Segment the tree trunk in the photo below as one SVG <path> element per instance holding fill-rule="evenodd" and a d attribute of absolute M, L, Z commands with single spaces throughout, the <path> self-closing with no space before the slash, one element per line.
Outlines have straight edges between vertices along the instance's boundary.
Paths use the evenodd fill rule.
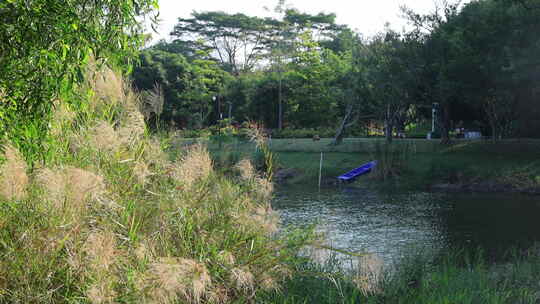
<path fill-rule="evenodd" d="M 448 105 L 446 103 L 443 105 L 441 105 L 442 118 L 441 127 L 441 144 L 449 144 L 450 142 L 450 138 L 449 134 L 450 130 L 450 121 Z"/>
<path fill-rule="evenodd" d="M 281 130 L 282 130 L 283 124 L 283 115 L 282 96 L 282 83 L 281 74 L 280 77 L 279 81 L 278 100 L 278 129 Z"/>
<path fill-rule="evenodd" d="M 391 143 L 393 139 L 392 132 L 393 134 L 393 124 L 391 119 L 387 119 L 385 122 L 385 133 L 386 141 L 389 143 Z"/>
<path fill-rule="evenodd" d="M 390 112 L 390 107 L 391 106 L 387 105 L 387 109 L 385 123 L 385 133 L 386 141 L 389 143 L 393 142 L 392 141 L 393 122 L 393 117 L 391 117 Z"/>
<path fill-rule="evenodd" d="M 343 139 L 343 133 L 346 127 L 346 125 L 353 111 L 353 105 L 349 104 L 345 115 L 337 131 L 334 139 L 331 144 L 332 145 L 340 145 Z"/>
<path fill-rule="evenodd" d="M 497 119 L 493 117 L 492 117 L 488 120 L 490 120 L 490 124 L 492 135 L 492 141 L 495 142 L 503 138 L 500 137 L 502 137 L 500 133 L 502 133 L 501 129 L 503 128 L 498 128 L 498 124 L 500 126 L 498 123 Z"/>

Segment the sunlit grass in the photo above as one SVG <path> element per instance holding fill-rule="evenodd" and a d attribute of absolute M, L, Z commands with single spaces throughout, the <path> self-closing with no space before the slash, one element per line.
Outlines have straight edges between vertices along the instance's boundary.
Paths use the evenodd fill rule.
<path fill-rule="evenodd" d="M 354 272 L 341 268 L 337 260 L 330 260 L 324 265 L 307 262 L 299 265 L 296 274 L 285 285 L 285 289 L 280 292 L 261 293 L 260 300 L 264 303 L 384 303 L 423 304 L 446 303 L 528 303 L 532 304 L 540 300 L 538 282 L 540 278 L 540 258 L 534 250 L 523 256 L 516 256 L 504 264 L 491 265 L 485 262 L 480 253 L 473 255 L 457 250 L 451 250 L 435 255 L 420 251 L 409 251 L 400 264 L 382 274 L 380 284 L 370 292 L 364 292 L 357 286 Z"/>
<path fill-rule="evenodd" d="M 0 173 L 0 303 L 222 303 L 251 301 L 258 290 L 278 290 L 293 271 L 296 252 L 310 240 L 309 230 L 277 235 L 280 220 L 269 204 L 273 186 L 267 175 L 250 168 L 249 160 L 243 161 L 244 173 L 229 169 L 227 177 L 216 166 L 205 146 L 197 145 L 179 149 L 177 157 L 171 159 L 162 149 L 168 146 L 166 135 L 154 136 L 146 129 L 143 117 L 138 110 L 138 97 L 117 73 L 107 70 L 89 72 L 87 83 L 80 88 L 82 101 L 69 103 L 62 100 L 53 116 L 48 137 L 43 139 L 50 155 L 46 157 L 36 156 L 31 159 L 45 159 L 30 169 L 14 144 L 2 146 Z"/>

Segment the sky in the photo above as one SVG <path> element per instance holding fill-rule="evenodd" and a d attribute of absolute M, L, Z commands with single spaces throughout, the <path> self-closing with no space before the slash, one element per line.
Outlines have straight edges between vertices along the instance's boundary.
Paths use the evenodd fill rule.
<path fill-rule="evenodd" d="M 383 30 L 385 23 L 389 22 L 392 29 L 400 31 L 407 26 L 406 20 L 400 17 L 400 6 L 405 5 L 419 13 L 428 13 L 434 10 L 436 0 L 289 0 L 285 3 L 303 12 L 314 14 L 321 12 L 336 14 L 336 23 L 349 25 L 349 27 L 366 36 L 371 36 Z M 178 17 L 189 17 L 192 11 L 223 11 L 229 13 L 242 13 L 252 16 L 273 16 L 272 12 L 268 12 L 265 7 L 273 9 L 279 1 L 277 0 L 159 0 L 161 21 L 158 27 L 158 33 L 153 33 L 153 42 L 162 39 L 171 40 L 169 35 L 177 21 Z"/>

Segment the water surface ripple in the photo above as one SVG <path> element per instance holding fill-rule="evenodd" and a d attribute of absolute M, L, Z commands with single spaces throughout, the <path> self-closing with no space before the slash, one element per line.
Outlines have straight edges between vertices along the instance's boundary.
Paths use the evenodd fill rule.
<path fill-rule="evenodd" d="M 283 224 L 298 226 L 307 224 L 318 223 L 317 229 L 325 233 L 327 239 L 332 246 L 352 251 L 374 253 L 388 262 L 397 260 L 406 249 L 416 248 L 415 250 L 455 247 L 481 248 L 487 252 L 501 253 L 515 246 L 527 246 L 540 239 L 540 200 L 536 197 L 516 195 L 486 194 L 449 194 L 420 192 L 398 193 L 384 193 L 360 189 L 324 189 L 292 187 L 279 189 L 273 203 L 275 209 L 280 213 Z"/>

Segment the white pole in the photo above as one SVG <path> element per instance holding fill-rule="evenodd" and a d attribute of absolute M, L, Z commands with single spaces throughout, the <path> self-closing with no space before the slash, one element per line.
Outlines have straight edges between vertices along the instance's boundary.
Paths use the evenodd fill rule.
<path fill-rule="evenodd" d="M 319 191 L 321 187 L 322 176 L 322 172 L 323 158 L 323 152 L 321 152 L 320 162 L 319 179 Z"/>
<path fill-rule="evenodd" d="M 435 108 L 432 104 L 432 133 L 436 132 L 435 131 Z"/>

